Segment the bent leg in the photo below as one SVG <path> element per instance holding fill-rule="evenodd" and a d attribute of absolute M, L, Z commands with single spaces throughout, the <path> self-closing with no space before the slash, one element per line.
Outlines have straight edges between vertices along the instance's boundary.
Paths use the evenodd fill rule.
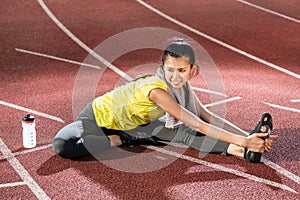
<path fill-rule="evenodd" d="M 99 136 L 97 135 L 89 135 L 83 134 L 84 132 L 82 121 L 76 121 L 66 126 L 59 131 L 53 140 L 53 147 L 56 154 L 60 156 L 65 158 L 74 159 L 78 158 L 94 153 L 98 152 L 109 147 L 110 147 L 110 142 L 108 138 L 104 134 Z"/>
<path fill-rule="evenodd" d="M 81 138 L 73 138 L 66 140 L 59 138 L 55 138 L 52 143 L 53 145 L 54 150 L 56 154 L 64 158 L 74 159 L 88 155 L 89 153 L 86 148 L 82 145 L 78 145 L 76 144 L 79 140 Z"/>

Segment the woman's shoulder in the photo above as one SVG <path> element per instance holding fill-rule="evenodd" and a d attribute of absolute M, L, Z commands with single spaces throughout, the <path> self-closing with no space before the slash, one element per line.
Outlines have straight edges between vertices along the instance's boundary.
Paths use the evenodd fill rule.
<path fill-rule="evenodd" d="M 136 83 L 138 87 L 144 86 L 146 87 L 150 86 L 157 87 L 164 89 L 167 89 L 167 84 L 161 79 L 156 75 L 148 75 L 147 76 L 139 77 L 141 78 L 137 79 L 137 82 Z"/>

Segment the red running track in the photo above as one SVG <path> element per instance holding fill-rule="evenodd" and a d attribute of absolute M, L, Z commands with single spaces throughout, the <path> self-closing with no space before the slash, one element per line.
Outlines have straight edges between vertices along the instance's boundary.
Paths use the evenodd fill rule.
<path fill-rule="evenodd" d="M 245 130 L 251 130 L 262 112 L 266 111 L 272 113 L 275 125 L 274 134 L 279 134 L 279 139 L 272 151 L 263 155 L 269 162 L 251 164 L 238 158 L 215 155 L 203 155 L 192 149 L 185 150 L 181 158 L 176 157 L 183 147 L 169 147 L 164 152 L 154 149 L 139 147 L 125 149 L 121 153 L 116 149 L 111 149 L 99 154 L 102 162 L 90 157 L 77 161 L 66 160 L 55 156 L 50 144 L 57 131 L 68 123 L 73 121 L 74 86 L 78 83 L 78 74 L 83 68 L 76 64 L 35 55 L 20 50 L 27 50 L 67 59 L 73 61 L 84 62 L 89 54 L 63 32 L 47 15 L 37 1 L 19 1 L 15 2 L 4 0 L 1 7 L 1 52 L 0 56 L 1 68 L 0 78 L 1 86 L 1 113 L 4 117 L 0 129 L 1 148 L 0 159 L 0 199 L 178 199 L 273 199 L 299 199 L 300 186 L 299 137 L 300 83 L 298 78 L 281 72 L 231 50 L 163 18 L 135 1 L 117 1 L 97 0 L 86 2 L 77 0 L 60 2 L 46 1 L 46 5 L 63 25 L 88 46 L 92 49 L 113 36 L 135 28 L 152 27 L 161 27 L 180 32 L 198 42 L 208 53 L 216 64 L 227 99 L 237 98 L 229 103 L 208 107 L 215 112 L 226 112 L 225 118 Z M 189 26 L 216 39 L 299 75 L 300 71 L 299 45 L 300 24 L 285 19 L 233 0 L 219 1 L 149 1 L 151 6 Z M 153 63 L 159 63 L 161 51 L 153 49 L 143 49 L 130 52 L 114 60 L 113 64 L 125 72 L 134 75 L 147 73 L 148 69 L 137 70 L 137 66 Z M 47 114 L 47 118 L 36 114 L 38 149 L 27 151 L 22 147 L 20 120 L 26 111 L 14 108 L 12 104 Z M 252 0 L 252 3 L 299 20 L 300 6 L 296 0 L 289 0 L 284 3 L 270 0 L 263 2 Z M 85 90 L 100 95 L 110 90 L 121 81 L 119 75 L 108 68 L 102 74 L 95 91 Z M 202 92 L 196 92 L 202 102 L 207 105 L 218 96 Z M 205 82 L 207 77 L 191 80 L 194 86 L 208 89 L 211 85 Z M 84 68 L 88 76 L 83 76 L 85 83 L 97 74 L 100 70 Z M 98 65 L 105 69 L 104 65 L 94 59 L 89 59 L 90 64 Z M 145 170 L 157 165 L 157 170 Z M 146 159 L 142 155 L 150 155 L 150 160 Z M 131 173 L 135 170 L 146 173 Z M 60 118 L 52 120 L 50 116 Z M 137 154 L 128 156 L 128 152 Z M 236 170 L 231 172 L 225 171 L 229 169 Z"/>

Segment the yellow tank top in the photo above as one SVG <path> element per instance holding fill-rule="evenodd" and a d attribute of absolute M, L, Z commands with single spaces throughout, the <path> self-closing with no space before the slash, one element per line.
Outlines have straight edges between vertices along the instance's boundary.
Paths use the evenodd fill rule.
<path fill-rule="evenodd" d="M 166 83 L 157 76 L 155 75 L 141 78 L 122 86 L 116 88 L 112 91 L 101 96 L 96 98 L 92 103 L 96 121 L 99 127 L 104 127 L 109 129 L 122 130 L 129 130 L 137 127 L 137 126 L 146 124 L 152 121 L 157 119 L 165 114 L 165 111 L 149 99 L 149 95 L 151 91 L 156 88 L 162 89 L 166 91 L 168 90 Z"/>

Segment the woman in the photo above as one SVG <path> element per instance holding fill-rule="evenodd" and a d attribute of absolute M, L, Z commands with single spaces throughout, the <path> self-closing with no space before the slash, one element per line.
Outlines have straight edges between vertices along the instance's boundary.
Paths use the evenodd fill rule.
<path fill-rule="evenodd" d="M 254 133 L 247 137 L 245 132 L 213 114 L 204 107 L 191 89 L 188 81 L 193 75 L 198 73 L 198 67 L 195 62 L 195 57 L 194 52 L 190 45 L 181 39 L 179 39 L 167 46 L 162 57 L 162 64 L 158 69 L 156 75 L 142 77 L 132 82 L 117 88 L 110 92 L 95 99 L 92 103 L 88 104 L 78 116 L 78 120 L 60 130 L 53 140 L 53 146 L 56 154 L 66 158 L 75 159 L 89 154 L 98 152 L 111 146 L 129 146 L 141 144 L 146 144 L 155 145 L 157 140 L 172 141 L 186 144 L 200 151 L 215 153 L 219 153 L 240 156 L 251 162 L 259 162 L 261 153 L 271 150 L 273 141 L 278 136 L 272 136 L 268 137 L 269 133 L 259 133 Z M 268 127 L 272 130 L 272 120 L 270 114 L 264 114 L 260 122 L 256 128 L 256 132 L 262 127 Z M 158 120 L 165 115 L 165 123 Z"/>

